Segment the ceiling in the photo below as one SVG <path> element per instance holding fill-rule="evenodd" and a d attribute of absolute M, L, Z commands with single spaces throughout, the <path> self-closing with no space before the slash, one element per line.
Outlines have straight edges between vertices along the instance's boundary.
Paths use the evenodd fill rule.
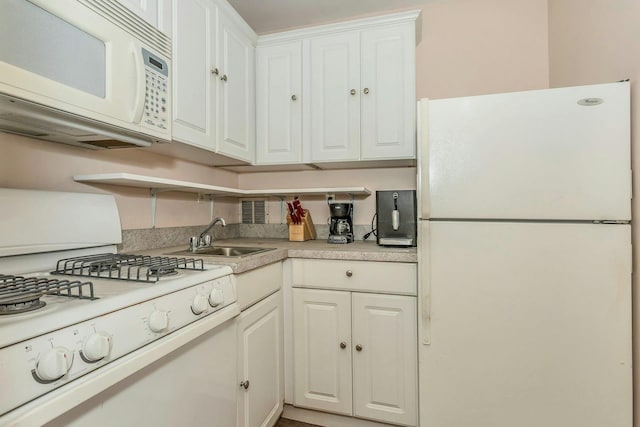
<path fill-rule="evenodd" d="M 349 19 L 355 17 L 380 14 L 387 11 L 420 7 L 432 0 L 227 0 L 253 29 L 259 35 L 295 28 Z"/>

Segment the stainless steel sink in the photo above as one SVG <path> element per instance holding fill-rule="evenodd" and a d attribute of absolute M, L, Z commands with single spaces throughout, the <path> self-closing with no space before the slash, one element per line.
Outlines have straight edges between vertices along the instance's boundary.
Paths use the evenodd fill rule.
<path fill-rule="evenodd" d="M 252 255 L 268 251 L 274 250 L 274 248 L 237 247 L 209 246 L 192 251 L 188 250 L 174 252 L 167 254 L 170 255 L 197 256 L 206 256 L 230 258 L 237 258 L 245 256 Z"/>

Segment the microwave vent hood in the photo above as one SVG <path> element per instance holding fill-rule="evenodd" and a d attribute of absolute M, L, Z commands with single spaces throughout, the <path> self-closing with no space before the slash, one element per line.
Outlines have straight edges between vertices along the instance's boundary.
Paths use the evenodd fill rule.
<path fill-rule="evenodd" d="M 133 148 L 147 147 L 157 142 L 166 142 L 147 135 L 125 130 L 121 128 L 97 121 L 6 95 L 0 93 L 0 131 L 39 139 L 67 144 L 87 148 L 96 149 Z"/>

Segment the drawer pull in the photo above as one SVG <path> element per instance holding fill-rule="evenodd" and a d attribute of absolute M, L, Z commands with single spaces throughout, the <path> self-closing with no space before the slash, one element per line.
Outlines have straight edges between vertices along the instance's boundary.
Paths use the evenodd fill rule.
<path fill-rule="evenodd" d="M 240 387 L 243 387 L 246 391 L 249 388 L 250 384 L 249 380 L 245 380 L 240 383 Z"/>
<path fill-rule="evenodd" d="M 345 343 L 344 341 L 340 343 L 340 347 L 341 349 L 345 349 L 347 346 L 346 341 Z"/>
<path fill-rule="evenodd" d="M 351 270 L 347 270 L 346 272 L 346 276 L 348 277 L 352 277 L 353 276 L 353 272 Z"/>

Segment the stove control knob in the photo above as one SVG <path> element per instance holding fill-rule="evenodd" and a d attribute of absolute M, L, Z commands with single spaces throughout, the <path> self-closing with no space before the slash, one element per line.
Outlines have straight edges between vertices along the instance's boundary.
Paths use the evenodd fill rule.
<path fill-rule="evenodd" d="M 202 313 L 208 309 L 209 305 L 208 299 L 207 296 L 198 294 L 194 298 L 191 305 L 191 309 L 194 314 L 198 315 Z"/>
<path fill-rule="evenodd" d="M 224 294 L 222 290 L 218 289 L 213 289 L 209 295 L 209 305 L 211 305 L 211 307 L 216 307 L 221 304 L 224 303 Z"/>
<path fill-rule="evenodd" d="M 43 382 L 49 382 L 57 380 L 66 374 L 71 368 L 73 361 L 73 352 L 65 347 L 55 347 L 42 355 L 37 362 L 34 374 L 37 378 Z"/>
<path fill-rule="evenodd" d="M 150 314 L 148 321 L 149 327 L 152 331 L 157 333 L 162 332 L 168 329 L 169 325 L 169 321 L 168 312 L 164 311 L 156 310 Z"/>
<path fill-rule="evenodd" d="M 108 334 L 106 332 L 100 331 L 89 336 L 84 342 L 81 356 L 89 362 L 95 362 L 100 360 L 109 355 L 111 349 L 112 337 Z"/>

